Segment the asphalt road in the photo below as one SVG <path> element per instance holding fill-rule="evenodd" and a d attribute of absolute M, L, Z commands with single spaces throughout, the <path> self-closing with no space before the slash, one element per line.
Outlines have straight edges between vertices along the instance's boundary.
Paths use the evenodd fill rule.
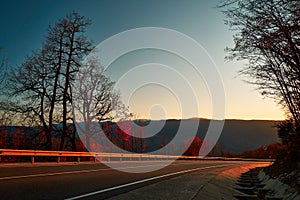
<path fill-rule="evenodd" d="M 123 193 L 157 182 L 177 176 L 197 171 L 205 174 L 208 170 L 212 171 L 216 169 L 235 167 L 246 163 L 245 162 L 235 161 L 177 161 L 162 169 L 146 173 L 128 173 L 110 168 L 100 163 L 78 164 L 67 164 L 33 165 L 21 166 L 17 165 L 11 166 L 0 166 L 0 199 L 68 199 L 105 199 Z M 155 166 L 163 165 L 162 161 L 152 161 L 135 162 L 114 162 L 114 168 L 127 169 L 125 168 L 136 169 L 151 169 Z"/>

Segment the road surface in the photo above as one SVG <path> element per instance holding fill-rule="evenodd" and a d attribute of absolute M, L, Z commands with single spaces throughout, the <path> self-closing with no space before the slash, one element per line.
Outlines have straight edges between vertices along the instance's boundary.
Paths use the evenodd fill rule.
<path fill-rule="evenodd" d="M 34 165 L 0 165 L 0 199 L 66 199 L 105 199 L 123 194 L 133 190 L 147 186 L 173 178 L 193 173 L 201 174 L 201 179 L 205 179 L 205 175 L 209 173 L 216 173 L 243 165 L 252 163 L 254 162 L 236 161 L 222 161 L 203 160 L 199 161 L 177 161 L 166 167 L 156 171 L 145 173 L 127 173 L 114 169 L 110 168 L 103 164 L 99 163 L 64 164 Z M 143 161 L 141 162 L 127 161 L 113 163 L 115 168 L 123 169 L 126 168 L 134 169 L 147 168 L 151 169 L 154 166 L 163 165 L 162 161 Z M 174 190 L 181 190 L 174 185 Z"/>

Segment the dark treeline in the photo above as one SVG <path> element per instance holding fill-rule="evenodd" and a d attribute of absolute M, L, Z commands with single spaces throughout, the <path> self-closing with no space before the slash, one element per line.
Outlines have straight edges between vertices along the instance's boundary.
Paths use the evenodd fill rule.
<path fill-rule="evenodd" d="M 203 119 L 198 119 L 199 125 L 196 133 L 193 132 L 189 125 L 194 123 L 196 119 L 184 120 L 188 124 L 185 131 L 196 134 L 187 136 L 186 132 L 181 135 L 178 131 L 182 120 L 152 121 L 142 120 L 124 121 L 116 123 L 108 121 L 99 123 L 95 122 L 91 124 L 98 126 L 93 135 L 88 135 L 84 132 L 80 132 L 80 128 L 77 129 L 76 140 L 77 151 L 84 151 L 109 152 L 118 153 L 121 149 L 131 153 L 153 153 L 165 155 L 189 155 L 198 156 L 200 148 L 205 148 L 208 141 L 204 141 L 210 121 Z M 243 154 L 247 156 L 259 155 L 261 157 L 269 154 L 270 148 L 266 148 L 269 144 L 279 142 L 274 125 L 275 121 L 256 121 L 234 120 L 226 120 L 221 136 L 214 148 L 210 153 L 209 156 L 237 156 L 246 151 L 254 150 L 262 146 L 264 147 L 259 154 Z M 46 135 L 42 132 L 42 127 L 28 127 L 2 126 L 0 130 L 0 148 L 17 149 L 44 149 L 47 139 Z M 52 150 L 59 150 L 60 140 L 61 136 L 59 130 L 63 128 L 61 124 L 55 124 L 54 129 L 58 132 L 52 136 Z M 65 150 L 72 150 L 72 142 L 67 137 Z M 155 127 L 159 127 L 164 122 L 163 126 L 157 133 Z M 77 126 L 85 127 L 85 123 L 81 122 Z M 68 124 L 70 129 L 72 128 L 72 124 Z M 178 140 L 173 140 L 176 135 Z"/>

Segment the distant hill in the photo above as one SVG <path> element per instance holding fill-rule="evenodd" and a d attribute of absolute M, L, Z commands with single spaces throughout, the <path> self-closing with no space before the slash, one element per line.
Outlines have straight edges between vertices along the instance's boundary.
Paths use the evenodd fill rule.
<path fill-rule="evenodd" d="M 275 126 L 278 121 L 253 120 L 226 120 L 221 136 L 218 142 L 223 150 L 229 152 L 236 153 L 240 153 L 247 150 L 252 150 L 256 149 L 261 146 L 266 145 L 273 143 L 280 141 L 279 140 Z"/>
<path fill-rule="evenodd" d="M 278 121 L 254 120 L 225 120 L 225 124 L 217 144 L 219 151 L 234 153 L 240 153 L 247 150 L 252 150 L 256 149 L 261 146 L 270 144 L 279 141 L 276 130 L 275 126 Z M 147 146 L 147 151 L 152 151 L 158 149 L 162 143 L 169 143 L 175 135 L 181 122 L 185 120 L 186 125 L 185 130 L 191 135 L 193 135 L 189 129 L 189 123 L 195 123 L 196 120 L 199 124 L 197 131 L 197 135 L 200 139 L 204 139 L 206 133 L 209 125 L 210 120 L 204 119 L 192 119 L 184 120 L 167 120 L 164 125 L 162 129 L 155 135 L 146 140 Z M 143 125 L 148 128 L 144 131 L 147 136 L 147 132 L 155 132 L 157 128 L 162 126 L 163 121 L 151 121 L 151 125 L 146 119 L 141 122 L 135 121 L 139 125 Z M 182 135 L 181 141 L 187 140 L 188 136 Z"/>
<path fill-rule="evenodd" d="M 204 139 L 210 122 L 210 120 L 193 118 L 191 119 L 178 120 L 174 119 L 153 121 L 145 120 L 135 120 L 134 123 L 130 123 L 132 127 L 130 135 L 138 137 L 144 136 L 143 143 L 145 146 L 143 152 L 148 152 L 150 153 L 160 149 L 167 144 L 171 144 L 172 148 L 167 150 L 169 152 L 155 152 L 159 153 L 178 154 L 183 149 L 187 142 L 193 139 L 195 135 L 202 140 Z M 217 143 L 215 155 L 218 155 L 223 152 L 238 154 L 247 151 L 256 149 L 262 146 L 271 144 L 279 141 L 276 130 L 275 125 L 278 121 L 252 120 L 225 120 L 224 127 Z M 0 148 L 6 148 L 27 149 L 36 148 L 35 144 L 42 144 L 45 139 L 42 133 L 39 137 L 35 137 L 40 130 L 36 128 L 24 127 L 11 127 L 0 127 Z M 59 143 L 60 133 L 58 132 L 53 138 L 53 145 L 57 144 L 54 148 L 55 151 Z M 113 125 L 112 134 L 112 138 L 116 138 L 117 132 L 117 127 L 116 123 L 108 122 Z M 60 125 L 55 125 L 57 130 L 59 130 Z M 142 127 L 142 136 L 140 127 Z M 176 137 L 176 141 L 174 142 L 174 137 Z"/>

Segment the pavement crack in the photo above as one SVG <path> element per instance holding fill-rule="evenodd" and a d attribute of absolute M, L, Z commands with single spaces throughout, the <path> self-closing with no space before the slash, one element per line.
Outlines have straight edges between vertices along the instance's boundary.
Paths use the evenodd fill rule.
<path fill-rule="evenodd" d="M 190 200 L 195 200 L 195 199 L 200 192 L 204 187 L 204 185 L 201 185 L 197 191 Z"/>
<path fill-rule="evenodd" d="M 205 185 L 210 184 L 210 183 L 216 176 L 217 175 L 213 176 L 209 179 L 208 180 L 206 183 L 202 184 L 201 185 L 198 189 L 196 193 L 194 194 L 190 200 L 195 200 L 196 198 L 200 193 L 205 186 Z"/>

